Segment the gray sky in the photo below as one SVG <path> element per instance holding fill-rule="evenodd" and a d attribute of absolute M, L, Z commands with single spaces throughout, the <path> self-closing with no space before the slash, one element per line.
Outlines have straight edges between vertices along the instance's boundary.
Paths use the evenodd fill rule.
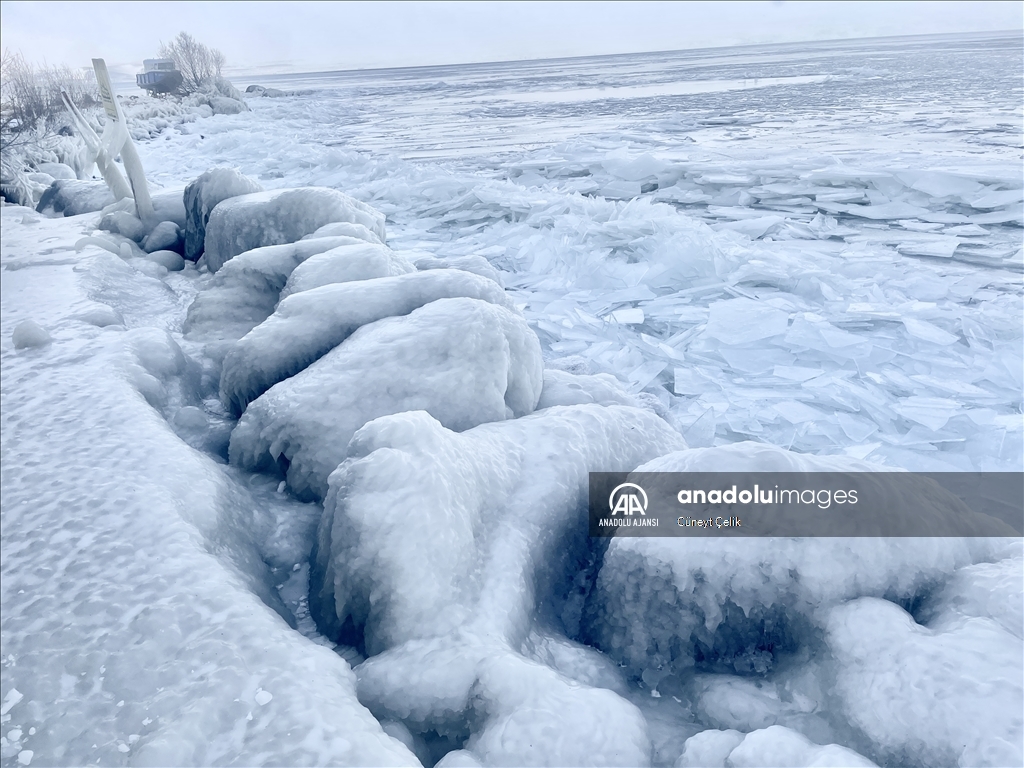
<path fill-rule="evenodd" d="M 711 47 L 744 44 L 914 34 L 1024 29 L 1024 4 L 1017 2 L 628 2 L 457 2 L 394 3 L 390 2 L 229 2 L 4 2 L 0 3 L 4 47 L 21 52 L 30 62 L 88 66 L 92 57 L 105 57 L 112 71 L 128 75 L 139 69 L 143 58 L 155 56 L 159 43 L 184 30 L 227 55 L 228 73 L 291 72 L 508 60 Z"/>

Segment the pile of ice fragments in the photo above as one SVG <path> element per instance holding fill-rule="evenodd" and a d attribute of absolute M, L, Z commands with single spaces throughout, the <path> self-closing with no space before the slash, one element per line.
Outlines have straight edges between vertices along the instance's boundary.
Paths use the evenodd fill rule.
<path fill-rule="evenodd" d="M 204 350 L 204 377 L 217 383 L 224 412 L 234 423 L 226 451 L 232 466 L 276 474 L 295 496 L 323 504 L 309 566 L 309 609 L 319 631 L 356 665 L 358 700 L 422 761 L 439 765 L 676 765 L 683 766 L 1020 764 L 1022 744 L 1021 553 L 1020 539 L 735 539 L 716 546 L 684 539 L 589 539 L 586 534 L 587 478 L 590 471 L 791 470 L 877 469 L 852 457 L 816 458 L 753 442 L 691 449 L 656 401 L 629 394 L 612 376 L 579 373 L 571 359 L 545 371 L 540 340 L 483 258 L 436 259 L 389 249 L 381 213 L 337 191 L 314 188 L 261 192 L 233 171 L 207 173 L 185 194 L 190 216 L 204 227 L 202 263 L 214 274 L 188 310 L 184 337 Z M 710 306 L 705 344 L 724 350 L 782 334 L 802 334 L 800 344 L 825 356 L 873 354 L 871 346 L 807 312 L 788 325 L 791 306 L 740 296 Z M 702 368 L 676 361 L 676 387 L 705 387 Z M 804 374 L 769 351 L 763 362 L 797 382 Z M 942 332 L 924 321 L 906 320 L 922 334 Z M 852 416 L 846 430 L 864 429 Z M 583 325 L 594 318 L 574 309 Z"/>

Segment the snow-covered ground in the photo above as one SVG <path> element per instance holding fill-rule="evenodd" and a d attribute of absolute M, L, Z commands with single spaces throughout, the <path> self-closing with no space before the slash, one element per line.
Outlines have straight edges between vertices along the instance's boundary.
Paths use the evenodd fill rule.
<path fill-rule="evenodd" d="M 1022 553 L 1020 539 L 733 540 L 719 548 L 677 539 L 588 540 L 581 511 L 588 470 L 827 467 L 1020 472 L 1024 469 L 1022 62 L 1019 36 L 987 36 L 849 42 L 259 79 L 284 95 L 248 98 L 250 111 L 225 116 L 144 101 L 127 109 L 152 187 L 178 191 L 212 166 L 234 166 L 269 190 L 314 186 L 336 188 L 386 215 L 386 248 L 370 214 L 296 248 L 234 258 L 214 276 L 189 264 L 181 272 L 96 246 L 97 213 L 59 219 L 5 205 L 2 215 L 2 744 L 2 764 L 301 764 L 584 765 L 1022 765 Z"/>

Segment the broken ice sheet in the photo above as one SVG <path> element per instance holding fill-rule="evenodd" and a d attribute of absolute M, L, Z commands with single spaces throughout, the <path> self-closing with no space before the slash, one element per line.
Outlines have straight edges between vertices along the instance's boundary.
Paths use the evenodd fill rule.
<path fill-rule="evenodd" d="M 740 345 L 783 334 L 787 331 L 789 317 L 788 313 L 762 302 L 742 297 L 713 303 L 709 306 L 709 316 L 705 331 L 706 335 L 730 345 Z"/>
<path fill-rule="evenodd" d="M 915 318 L 905 317 L 902 321 L 910 336 L 926 341 L 941 345 L 947 345 L 952 344 L 958 341 L 958 337 L 926 321 Z"/>
<path fill-rule="evenodd" d="M 840 426 L 847 437 L 855 443 L 860 443 L 878 430 L 877 425 L 862 418 L 848 414 L 842 413 L 837 413 L 837 419 Z"/>
<path fill-rule="evenodd" d="M 905 418 L 920 424 L 934 431 L 941 429 L 960 409 L 959 404 L 950 399 L 915 395 L 901 399 L 892 409 Z"/>
<path fill-rule="evenodd" d="M 607 318 L 619 324 L 643 324 L 645 321 L 644 311 L 639 308 L 628 308 L 614 311 L 609 314 Z"/>
<path fill-rule="evenodd" d="M 824 418 L 824 413 L 818 409 L 794 400 L 789 400 L 773 404 L 774 410 L 785 419 L 793 424 L 798 424 L 811 421 L 815 421 Z"/>
<path fill-rule="evenodd" d="M 634 391 L 641 391 L 646 387 L 667 367 L 667 363 L 656 360 L 650 360 L 639 366 L 628 374 L 628 378 L 631 383 L 631 389 Z"/>
<path fill-rule="evenodd" d="M 764 349 L 760 348 L 722 348 L 718 352 L 734 370 L 746 373 L 764 373 L 775 368 L 784 367 L 795 361 L 795 357 L 787 351 L 777 348 Z"/>
<path fill-rule="evenodd" d="M 814 378 L 823 374 L 824 370 L 817 368 L 813 368 L 794 366 L 776 365 L 773 370 L 773 376 L 792 381 L 802 382 Z"/>
<path fill-rule="evenodd" d="M 674 371 L 674 392 L 678 395 L 702 395 L 719 389 L 719 385 L 715 383 L 715 378 L 705 374 L 698 369 L 677 367 Z"/>
<path fill-rule="evenodd" d="M 689 448 L 708 447 L 713 445 L 717 425 L 713 408 L 708 408 L 689 425 L 679 429 Z"/>

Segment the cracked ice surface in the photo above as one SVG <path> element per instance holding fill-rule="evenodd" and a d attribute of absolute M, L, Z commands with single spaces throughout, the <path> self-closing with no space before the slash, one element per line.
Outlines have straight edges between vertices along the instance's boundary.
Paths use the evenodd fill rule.
<path fill-rule="evenodd" d="M 9 206 L 2 209 L 3 637 L 3 764 L 241 764 L 638 765 L 1006 765 L 1021 764 L 1021 556 L 1019 540 L 739 540 L 717 548 L 659 539 L 590 542 L 582 532 L 586 471 L 689 460 L 811 467 L 1020 470 L 1022 463 L 1020 61 L 1017 37 L 980 36 L 936 41 L 875 41 L 404 71 L 319 74 L 276 84 L 308 91 L 253 102 L 244 115 L 142 117 L 132 129 L 153 185 L 179 189 L 213 165 L 234 164 L 269 190 L 324 186 L 352 196 L 347 222 L 311 217 L 267 236 L 305 239 L 246 250 L 210 276 L 190 266 L 171 275 L 112 236 L 93 237 L 98 214 L 52 220 Z M 326 503 L 299 503 L 280 474 L 254 474 L 228 464 L 232 435 L 298 471 L 308 459 Z M 459 339 L 485 334 L 492 356 L 471 355 Z M 401 366 L 387 354 L 407 347 L 430 366 Z M 457 397 L 458 376 L 480 385 L 478 399 Z M 452 301 L 488 322 L 461 323 Z"/>

